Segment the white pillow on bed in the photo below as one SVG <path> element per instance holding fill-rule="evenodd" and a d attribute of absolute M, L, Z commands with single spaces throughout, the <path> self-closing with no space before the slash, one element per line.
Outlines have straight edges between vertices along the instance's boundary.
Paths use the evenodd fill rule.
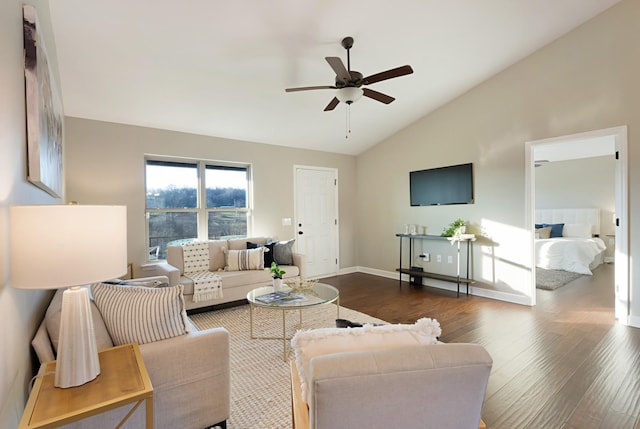
<path fill-rule="evenodd" d="M 577 224 L 573 224 L 565 223 L 563 230 L 563 237 L 582 238 L 592 238 L 591 229 L 591 224 L 585 224 L 581 223 Z"/>

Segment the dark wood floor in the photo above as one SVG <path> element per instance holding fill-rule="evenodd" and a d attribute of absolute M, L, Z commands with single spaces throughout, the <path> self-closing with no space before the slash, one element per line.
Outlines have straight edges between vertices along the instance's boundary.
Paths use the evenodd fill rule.
<path fill-rule="evenodd" d="M 490 429 L 551 428 L 587 429 L 592 428 L 640 428 L 640 329 L 621 326 L 614 320 L 613 265 L 602 265 L 595 270 L 593 276 L 584 276 L 556 291 L 537 291 L 537 306 L 529 307 L 472 296 L 456 297 L 455 293 L 427 287 L 411 286 L 406 282 L 399 288 L 398 281 L 360 273 L 327 278 L 323 282 L 335 285 L 340 291 L 340 304 L 390 322 L 411 323 L 421 317 L 430 317 L 439 320 L 443 333 L 440 339 L 445 342 L 470 342 L 483 344 L 494 360 L 482 417 Z"/>

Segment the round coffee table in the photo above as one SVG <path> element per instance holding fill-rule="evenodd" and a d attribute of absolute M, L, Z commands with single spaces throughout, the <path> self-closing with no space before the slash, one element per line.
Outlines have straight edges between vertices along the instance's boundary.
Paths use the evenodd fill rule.
<path fill-rule="evenodd" d="M 286 314 L 287 310 L 299 310 L 299 326 L 302 326 L 302 310 L 321 305 L 336 302 L 336 310 L 337 314 L 336 318 L 339 318 L 339 290 L 330 285 L 322 283 L 315 283 L 311 289 L 294 289 L 284 286 L 275 293 L 272 286 L 266 286 L 257 288 L 251 291 L 247 295 L 247 300 L 250 305 L 250 334 L 252 339 L 281 339 L 283 342 L 283 359 L 286 363 L 287 357 L 287 340 L 289 339 L 286 334 Z M 259 337 L 254 335 L 254 328 L 253 315 L 254 307 L 259 307 L 268 309 L 279 310 L 282 312 L 282 337 Z"/>

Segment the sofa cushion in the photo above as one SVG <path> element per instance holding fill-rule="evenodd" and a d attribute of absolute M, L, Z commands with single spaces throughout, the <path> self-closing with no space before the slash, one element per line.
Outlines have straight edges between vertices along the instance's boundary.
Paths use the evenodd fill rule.
<path fill-rule="evenodd" d="M 222 279 L 222 290 L 226 290 L 237 287 L 244 287 L 249 285 L 255 287 L 268 285 L 272 283 L 272 277 L 268 270 L 235 271 L 226 271 L 218 272 Z M 192 280 L 187 277 L 182 277 L 180 281 L 184 288 L 185 299 L 190 299 L 189 296 L 193 294 L 194 289 Z M 281 266 L 286 272 L 283 279 L 299 276 L 299 268 L 296 266 Z"/>
<path fill-rule="evenodd" d="M 44 321 L 47 332 L 53 348 L 56 353 L 58 344 L 60 328 L 60 323 L 61 317 L 63 289 L 59 289 L 53 297 L 47 309 Z M 97 348 L 99 350 L 112 347 L 114 345 L 106 327 L 101 314 L 92 299 L 91 302 L 91 311 Z"/>
<path fill-rule="evenodd" d="M 141 344 L 157 341 L 182 335 L 188 332 L 189 327 L 183 296 L 183 286 L 179 285 L 171 287 L 155 288 L 116 285 L 104 283 L 98 283 L 92 286 L 92 291 L 96 305 L 101 313 L 114 345 L 120 345 L 134 342 Z"/>
<path fill-rule="evenodd" d="M 210 260 L 209 265 L 209 271 L 215 271 L 224 270 L 226 264 L 225 253 L 224 253 L 228 248 L 228 240 L 209 240 L 209 256 Z"/>
<path fill-rule="evenodd" d="M 310 362 L 315 356 L 345 352 L 373 350 L 425 344 L 437 344 L 441 331 L 440 326 L 436 319 L 422 318 L 412 325 L 404 324 L 397 324 L 377 326 L 366 324 L 360 328 L 326 328 L 310 330 L 298 330 L 291 340 L 291 345 L 294 351 L 296 363 L 300 376 L 303 398 L 309 401 L 307 385 L 310 379 L 309 366 Z"/>
<path fill-rule="evenodd" d="M 279 265 L 293 265 L 293 258 L 292 256 L 295 239 L 292 239 L 287 241 L 276 242 L 274 248 L 274 261 Z"/>
<path fill-rule="evenodd" d="M 225 250 L 226 262 L 225 271 L 235 271 L 258 270 L 264 270 L 264 254 L 265 248 L 263 247 L 254 249 L 234 250 Z"/>

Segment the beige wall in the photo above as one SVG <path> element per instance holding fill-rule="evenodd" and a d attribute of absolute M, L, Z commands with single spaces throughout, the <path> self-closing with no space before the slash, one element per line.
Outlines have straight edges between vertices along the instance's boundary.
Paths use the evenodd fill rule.
<path fill-rule="evenodd" d="M 629 126 L 630 255 L 640 254 L 640 239 L 632 221 L 640 214 L 639 172 L 640 158 L 635 131 L 640 125 L 640 46 L 637 27 L 640 17 L 640 1 L 625 0 L 599 16 L 473 89 L 462 96 L 425 117 L 358 157 L 358 264 L 391 274 L 398 264 L 396 234 L 406 222 L 427 225 L 429 233 L 439 234 L 446 225 L 458 216 L 471 223 L 475 232 L 485 237 L 474 246 L 475 278 L 481 280 L 477 293 L 525 302 L 530 296 L 531 250 L 528 241 L 525 207 L 525 142 L 624 125 Z M 472 205 L 432 207 L 409 207 L 408 171 L 457 163 L 474 162 L 476 203 Z M 631 285 L 640 268 L 640 258 L 631 258 Z M 640 301 L 632 303 L 632 316 L 640 317 Z"/>
<path fill-rule="evenodd" d="M 26 399 L 28 382 L 32 376 L 31 353 L 30 342 L 41 319 L 50 292 L 28 291 L 13 289 L 10 282 L 9 235 L 8 206 L 19 204 L 49 204 L 58 201 L 26 181 L 26 151 L 22 24 L 22 1 L 6 0 L 0 2 L 0 95 L 0 222 L 0 327 L 0 428 L 17 428 Z M 32 1 L 38 12 L 40 29 L 43 33 L 54 75 L 57 81 L 57 61 L 50 25 L 48 3 L 43 1 Z"/>
<path fill-rule="evenodd" d="M 542 209 L 557 208 L 599 208 L 601 216 L 601 236 L 615 233 L 612 217 L 615 210 L 615 157 L 613 155 L 555 162 L 544 164 L 534 170 L 535 176 L 535 194 L 536 208 Z"/>
<path fill-rule="evenodd" d="M 128 209 L 128 245 L 129 259 L 136 267 L 145 262 L 146 249 L 145 238 L 144 154 L 251 163 L 253 172 L 254 214 L 253 233 L 283 239 L 294 238 L 294 226 L 282 226 L 282 218 L 294 218 L 293 195 L 293 166 L 299 165 L 337 168 L 339 184 L 340 267 L 352 267 L 356 264 L 354 244 L 355 182 L 355 157 L 316 151 L 303 150 L 168 131 L 73 118 L 66 118 L 67 167 L 67 195 L 69 200 L 76 200 L 83 204 L 111 204 L 126 205 Z M 137 275 L 145 274 L 134 268 Z"/>

